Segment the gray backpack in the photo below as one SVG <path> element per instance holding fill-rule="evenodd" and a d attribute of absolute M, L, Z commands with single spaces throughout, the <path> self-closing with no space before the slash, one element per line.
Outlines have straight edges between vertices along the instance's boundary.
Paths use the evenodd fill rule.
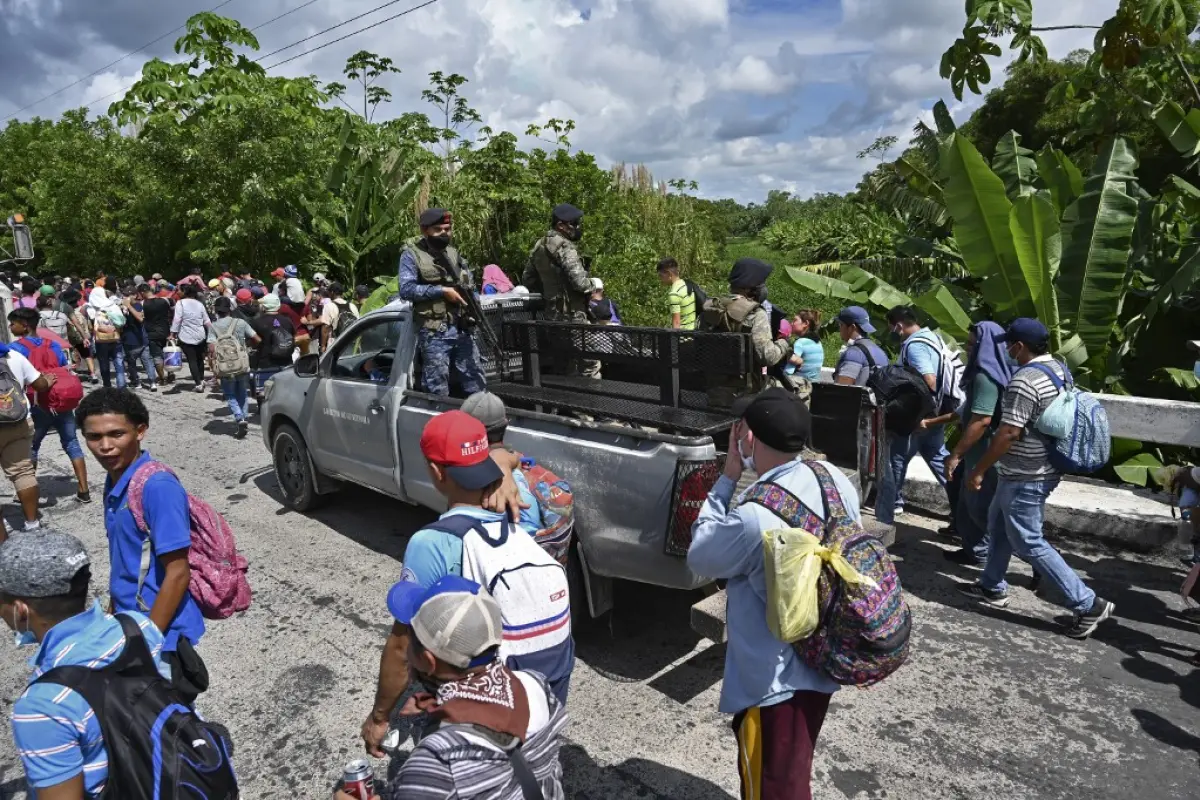
<path fill-rule="evenodd" d="M 0 360 L 0 425 L 7 426 L 25 422 L 30 412 L 30 408 L 25 389 L 16 378 L 8 363 L 7 356 L 2 356 Z"/>
<path fill-rule="evenodd" d="M 238 333 L 238 320 L 231 318 L 226 318 L 231 321 L 224 331 L 217 334 L 214 346 L 213 371 L 218 378 L 236 377 L 248 373 L 250 369 L 248 350 L 243 339 Z"/>

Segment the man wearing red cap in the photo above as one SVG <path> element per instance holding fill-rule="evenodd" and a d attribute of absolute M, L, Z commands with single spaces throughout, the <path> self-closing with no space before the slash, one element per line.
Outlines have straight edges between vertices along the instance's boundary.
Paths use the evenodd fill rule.
<path fill-rule="evenodd" d="M 423 386 L 427 393 L 449 396 L 451 369 L 456 373 L 462 392 L 467 396 L 486 389 L 483 366 L 465 311 L 465 301 L 459 290 L 475 292 L 475 285 L 468 265 L 451 243 L 452 221 L 450 213 L 442 209 L 428 209 L 419 219 L 422 236 L 407 241 L 399 263 L 399 296 L 413 304 L 414 312 L 421 325 L 417 341 L 423 356 Z"/>
<path fill-rule="evenodd" d="M 459 410 L 439 414 L 426 425 L 420 441 L 432 484 L 447 498 L 448 512 L 410 537 L 404 556 L 401 580 L 429 587 L 448 575 L 458 575 L 492 588 L 504 618 L 504 640 L 500 650 L 501 661 L 511 669 L 535 671 L 545 676 L 555 696 L 565 704 L 574 659 L 566 571 L 544 551 L 526 531 L 503 515 L 484 509 L 484 497 L 504 479 L 501 469 L 491 457 L 486 430 L 480 421 Z M 408 649 L 411 630 L 397 621 L 384 648 L 373 709 L 361 731 L 369 754 L 382 757 L 381 745 L 394 706 L 409 685 Z M 494 580 L 503 572 L 503 585 Z"/>

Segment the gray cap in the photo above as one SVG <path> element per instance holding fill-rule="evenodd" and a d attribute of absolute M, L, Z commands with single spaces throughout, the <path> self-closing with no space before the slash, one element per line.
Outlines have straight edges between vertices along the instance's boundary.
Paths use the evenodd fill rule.
<path fill-rule="evenodd" d="M 488 431 L 504 425 L 508 423 L 504 402 L 497 396 L 489 392 L 478 392 L 468 397 L 461 406 L 462 411 L 481 422 Z"/>
<path fill-rule="evenodd" d="M 43 528 L 35 531 L 13 533 L 7 541 L 0 545 L 0 590 L 8 595 L 23 598 L 57 597 L 69 594 L 72 581 L 82 568 L 89 566 L 90 562 L 87 552 L 80 540 L 71 535 Z"/>

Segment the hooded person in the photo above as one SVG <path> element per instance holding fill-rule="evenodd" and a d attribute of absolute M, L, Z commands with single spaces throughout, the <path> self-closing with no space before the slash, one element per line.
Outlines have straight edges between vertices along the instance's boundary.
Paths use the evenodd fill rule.
<path fill-rule="evenodd" d="M 497 264 L 491 264 L 484 267 L 483 274 L 483 290 L 484 294 L 501 294 L 511 292 L 514 287 L 513 282 Z"/>
<path fill-rule="evenodd" d="M 452 375 L 467 395 L 486 390 L 483 365 L 473 333 L 474 320 L 468 314 L 463 293 L 476 291 L 470 267 L 452 244 L 453 223 L 451 214 L 444 209 L 432 208 L 421 214 L 418 220 L 422 236 L 406 241 L 399 263 L 399 297 L 412 303 L 415 317 L 419 323 L 418 346 L 423 356 L 422 384 L 426 393 L 449 396 Z"/>
<path fill-rule="evenodd" d="M 708 387 L 709 405 L 718 408 L 730 408 L 736 398 L 757 393 L 777 379 L 768 377 L 763 370 L 769 371 L 789 359 L 792 353 L 791 345 L 778 328 L 773 328 L 770 313 L 761 305 L 766 296 L 766 283 L 774 269 L 772 265 L 755 258 L 743 258 L 734 263 L 729 276 L 729 293 L 709 299 L 702 314 L 702 329 L 710 331 L 750 334 L 754 359 L 752 367 L 744 377 L 733 376 L 714 380 Z"/>

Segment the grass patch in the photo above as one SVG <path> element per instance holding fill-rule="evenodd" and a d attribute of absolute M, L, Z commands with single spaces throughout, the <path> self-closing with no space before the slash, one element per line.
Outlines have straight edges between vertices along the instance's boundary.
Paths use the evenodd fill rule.
<path fill-rule="evenodd" d="M 724 262 L 730 265 L 740 258 L 756 258 L 776 266 L 768 282 L 768 293 L 770 302 L 791 316 L 801 309 L 815 309 L 820 311 L 823 329 L 821 342 L 825 352 L 825 366 L 833 366 L 836 362 L 843 343 L 835 331 L 831 332 L 825 323 L 836 315 L 843 305 L 840 300 L 824 297 L 801 288 L 789 278 L 785 268 L 798 265 L 792 256 L 768 246 L 756 238 L 744 237 L 731 237 L 727 242 L 724 254 Z"/>

